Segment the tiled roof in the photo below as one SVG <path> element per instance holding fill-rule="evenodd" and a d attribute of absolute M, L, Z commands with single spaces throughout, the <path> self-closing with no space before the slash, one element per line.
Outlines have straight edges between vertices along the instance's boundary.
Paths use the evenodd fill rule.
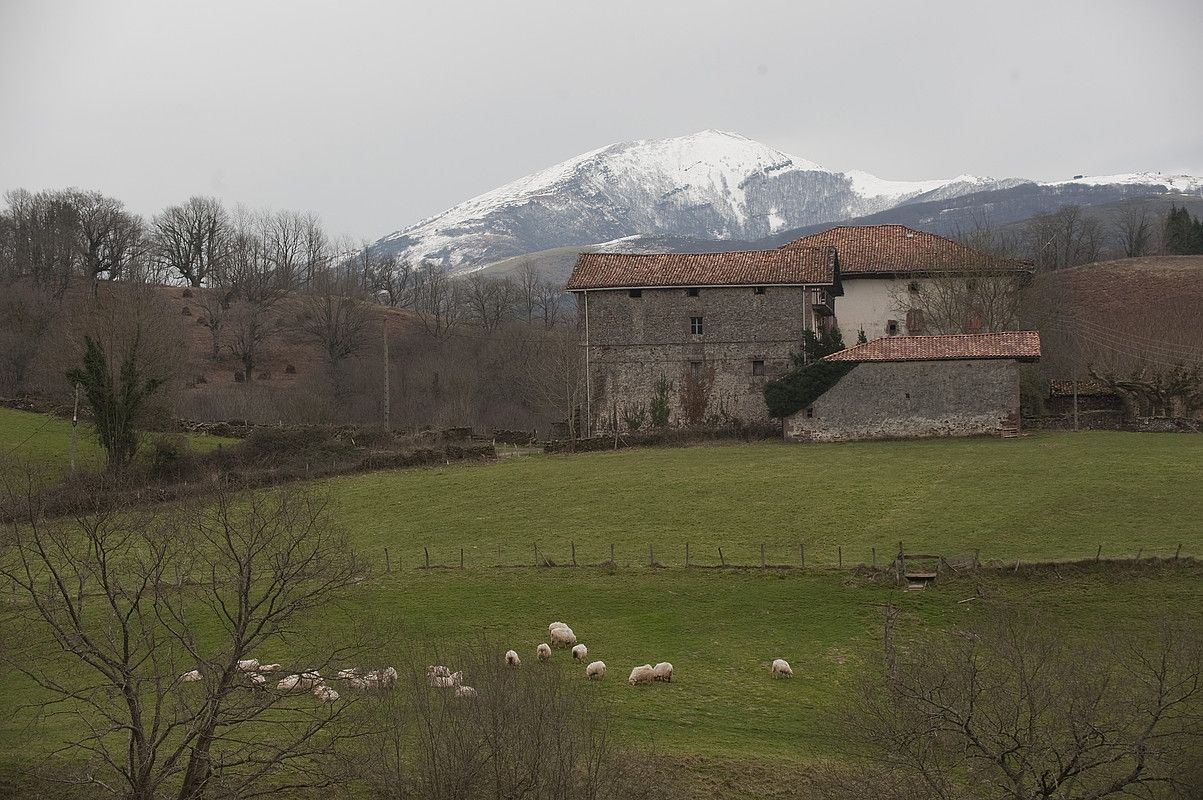
<path fill-rule="evenodd" d="M 806 236 L 784 245 L 782 249 L 834 246 L 838 250 L 841 273 L 845 276 L 879 273 L 919 273 L 956 270 L 967 267 L 1005 271 L 1032 272 L 1032 266 L 1016 260 L 995 258 L 946 238 L 900 225 L 840 226 Z"/>
<path fill-rule="evenodd" d="M 734 285 L 804 285 L 834 286 L 838 284 L 837 254 L 833 247 L 710 253 L 581 253 L 566 287 L 567 291 L 620 288 L 676 287 Z"/>
<path fill-rule="evenodd" d="M 900 336 L 884 337 L 851 347 L 828 356 L 825 360 L 858 362 L 877 361 L 908 361 L 962 359 L 1014 359 L 1032 362 L 1040 357 L 1040 341 L 1038 331 L 1007 331 L 990 333 L 923 336 Z"/>

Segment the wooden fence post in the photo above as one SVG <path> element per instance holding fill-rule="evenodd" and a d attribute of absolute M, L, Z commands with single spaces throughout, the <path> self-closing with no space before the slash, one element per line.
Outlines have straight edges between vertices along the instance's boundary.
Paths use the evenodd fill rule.
<path fill-rule="evenodd" d="M 838 561 L 837 560 L 838 568 L 842 569 L 842 546 L 837 546 L 837 555 Z"/>
<path fill-rule="evenodd" d="M 537 542 L 533 543 L 534 555 L 534 562 L 536 567 L 539 566 L 539 557 L 537 545 Z"/>
<path fill-rule="evenodd" d="M 763 569 L 766 567 L 765 549 L 765 545 L 763 542 L 760 546 L 761 565 Z"/>
<path fill-rule="evenodd" d="M 575 545 L 574 541 L 570 541 L 571 549 L 571 554 L 572 564 L 574 567 L 578 565 L 577 564 L 575 553 Z"/>
<path fill-rule="evenodd" d="M 1139 548 L 1137 553 L 1136 560 L 1138 562 L 1140 562 L 1143 552 L 1143 548 Z"/>
<path fill-rule="evenodd" d="M 690 546 L 687 541 L 685 544 L 685 566 L 688 568 L 690 565 Z"/>
<path fill-rule="evenodd" d="M 871 547 L 871 564 L 874 569 L 876 568 L 876 551 L 875 547 Z"/>
<path fill-rule="evenodd" d="M 1095 560 L 1097 564 L 1100 560 L 1101 556 L 1101 551 L 1102 547 L 1100 543 L 1096 552 L 1096 558 Z"/>
<path fill-rule="evenodd" d="M 500 543 L 498 545 L 498 551 L 497 562 L 498 566 L 502 566 L 502 547 Z"/>
<path fill-rule="evenodd" d="M 462 547 L 460 550 L 460 569 L 463 570 L 464 568 L 464 550 Z"/>
<path fill-rule="evenodd" d="M 800 542 L 799 546 L 800 556 L 800 569 L 805 569 L 805 548 L 804 543 Z"/>
<path fill-rule="evenodd" d="M 1178 560 L 1182 546 L 1180 542 L 1177 546 L 1175 553 L 1174 560 Z"/>
<path fill-rule="evenodd" d="M 725 567 L 725 560 L 720 546 L 718 549 L 718 551 L 720 559 L 720 564 Z"/>
<path fill-rule="evenodd" d="M 384 552 L 386 563 L 386 572 L 391 572 L 391 564 L 389 552 L 388 547 L 384 547 Z"/>
<path fill-rule="evenodd" d="M 425 557 L 425 568 L 429 570 L 430 563 L 428 547 L 424 547 Z"/>

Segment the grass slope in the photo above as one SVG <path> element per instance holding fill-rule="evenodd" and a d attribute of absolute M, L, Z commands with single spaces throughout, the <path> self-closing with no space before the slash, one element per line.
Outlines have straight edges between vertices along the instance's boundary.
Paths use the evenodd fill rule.
<path fill-rule="evenodd" d="M 54 416 L 0 407 L 0 462 L 8 460 L 56 469 L 66 469 L 70 462 L 71 421 Z M 78 432 L 78 460 L 80 465 L 90 469 L 102 464 L 103 455 L 91 423 L 81 421 Z M 230 444 L 237 440 L 207 435 L 188 435 L 187 439 L 193 448 L 200 451 L 207 451 L 223 444 Z"/>
<path fill-rule="evenodd" d="M 618 563 L 647 564 L 651 544 L 657 562 L 682 565 L 686 541 L 694 563 L 717 564 L 719 546 L 727 563 L 759 565 L 762 542 L 768 563 L 799 563 L 799 543 L 805 543 L 807 564 L 835 564 L 841 546 L 845 563 L 868 562 L 875 546 L 879 560 L 891 559 L 901 539 L 909 550 L 951 553 L 980 550 L 982 559 L 1060 559 L 1093 556 L 1101 543 L 1105 557 L 1172 552 L 1180 542 L 1184 553 L 1203 553 L 1203 436 L 1087 432 L 1038 434 L 1017 440 L 971 439 L 796 445 L 773 442 L 510 459 L 489 467 L 465 466 L 348 476 L 326 483 L 340 518 L 369 557 L 382 563 L 385 546 L 395 563 L 408 567 L 420 563 L 428 546 L 433 563 L 458 564 L 460 547 L 469 566 L 534 563 L 534 545 L 559 564 L 568 562 L 575 541 L 578 564 L 605 562 L 613 542 Z"/>

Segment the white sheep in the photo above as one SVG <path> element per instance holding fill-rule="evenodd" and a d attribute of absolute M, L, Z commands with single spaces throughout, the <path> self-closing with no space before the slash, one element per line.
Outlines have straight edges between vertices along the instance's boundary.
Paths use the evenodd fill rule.
<path fill-rule="evenodd" d="M 655 678 L 654 668 L 650 664 L 646 664 L 633 668 L 628 679 L 628 683 L 633 686 L 640 683 L 652 683 Z"/>
<path fill-rule="evenodd" d="M 260 662 L 256 659 L 247 659 L 237 661 L 237 670 L 245 672 L 252 672 L 260 669 Z"/>
<path fill-rule="evenodd" d="M 292 675 L 289 675 L 281 679 L 276 685 L 276 689 L 282 691 L 291 691 L 298 688 L 301 680 L 301 676 L 296 674 Z"/>
<path fill-rule="evenodd" d="M 538 659 L 541 661 L 546 661 L 551 658 L 552 652 L 550 647 L 547 643 L 542 643 L 537 646 L 536 651 Z"/>
<path fill-rule="evenodd" d="M 338 672 L 336 676 L 337 680 L 345 680 L 350 681 L 360 677 L 362 674 L 362 669 L 358 668 L 352 668 L 350 669 L 343 669 Z"/>
<path fill-rule="evenodd" d="M 517 652 L 511 649 L 505 653 L 505 662 L 507 666 L 516 667 L 520 666 L 521 662 Z"/>
<path fill-rule="evenodd" d="M 202 680 L 202 674 L 197 668 L 181 675 L 179 679 L 180 682 L 196 682 Z"/>
<path fill-rule="evenodd" d="M 321 675 L 315 670 L 309 670 L 299 674 L 295 674 L 287 676 L 278 682 L 276 688 L 279 690 L 290 691 L 296 689 L 307 690 L 315 687 L 321 684 Z"/>
<path fill-rule="evenodd" d="M 435 665 L 431 666 L 428 666 L 426 673 L 428 677 L 432 677 L 436 676 L 443 677 L 448 677 L 451 675 L 451 671 L 448 667 L 441 665 Z"/>
<path fill-rule="evenodd" d="M 461 685 L 456 688 L 454 695 L 455 697 L 464 698 L 473 698 L 477 696 L 477 692 L 473 687 Z"/>
<path fill-rule="evenodd" d="M 673 667 L 671 663 L 667 662 L 658 662 L 653 668 L 654 680 L 659 681 L 671 682 L 673 674 Z"/>
<path fill-rule="evenodd" d="M 772 661 L 770 672 L 773 677 L 778 677 L 793 678 L 793 673 L 789 664 L 786 660 L 778 658 Z"/>
<path fill-rule="evenodd" d="M 586 674 L 589 679 L 595 680 L 599 680 L 605 677 L 606 673 L 606 664 L 602 661 L 598 660 L 590 663 L 586 668 Z"/>
<path fill-rule="evenodd" d="M 583 661 L 586 657 L 588 653 L 587 647 L 583 644 L 577 644 L 572 647 L 571 653 L 574 660 L 579 660 Z"/>
<path fill-rule="evenodd" d="M 435 688 L 452 688 L 456 685 L 452 677 L 446 676 L 434 675 L 429 678 L 430 685 Z"/>
<path fill-rule="evenodd" d="M 571 628 L 565 626 L 556 628 L 549 633 L 553 646 L 560 647 L 571 647 L 577 643 L 577 639 Z"/>
<path fill-rule="evenodd" d="M 281 665 L 277 663 L 272 664 L 261 664 L 257 670 L 261 673 L 268 673 L 277 671 L 281 669 Z"/>
<path fill-rule="evenodd" d="M 548 629 L 549 634 L 553 631 L 558 628 L 564 628 L 568 627 L 565 623 L 557 621 L 549 624 Z"/>
<path fill-rule="evenodd" d="M 265 685 L 267 681 L 267 678 L 261 674 L 257 673 L 249 673 L 248 677 L 252 684 L 259 686 Z"/>
<path fill-rule="evenodd" d="M 332 702 L 339 699 L 339 693 L 331 687 L 324 684 L 319 684 L 312 689 L 313 695 L 323 702 Z"/>

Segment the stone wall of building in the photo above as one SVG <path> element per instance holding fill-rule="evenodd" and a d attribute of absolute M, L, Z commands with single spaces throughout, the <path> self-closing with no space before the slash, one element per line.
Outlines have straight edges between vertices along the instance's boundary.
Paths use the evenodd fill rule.
<path fill-rule="evenodd" d="M 803 334 L 816 316 L 810 304 L 810 291 L 799 287 L 768 286 L 759 294 L 751 287 L 700 287 L 696 296 L 690 296 L 685 288 L 643 289 L 640 297 L 631 297 L 628 289 L 577 292 L 578 330 L 589 360 L 590 394 L 587 404 L 594 432 L 612 430 L 615 417 L 620 431 L 627 428 L 623 418 L 641 409 L 648 417 L 658 381 L 662 376 L 673 385 L 669 393 L 670 424 L 684 424 L 687 415 L 681 391 L 687 376 L 696 369 L 709 388 L 703 421 L 719 425 L 738 420 L 747 423 L 769 419 L 762 393 L 766 382 L 783 374 L 791 365 L 790 355 L 800 350 Z M 691 317 L 703 318 L 703 334 L 691 334 Z M 754 374 L 754 362 L 764 362 L 764 375 Z"/>
<path fill-rule="evenodd" d="M 785 438 L 800 441 L 828 441 L 996 434 L 1004 427 L 1019 427 L 1020 419 L 1018 363 L 1011 359 L 893 362 L 868 362 L 859 364 L 810 406 L 785 420 Z"/>

